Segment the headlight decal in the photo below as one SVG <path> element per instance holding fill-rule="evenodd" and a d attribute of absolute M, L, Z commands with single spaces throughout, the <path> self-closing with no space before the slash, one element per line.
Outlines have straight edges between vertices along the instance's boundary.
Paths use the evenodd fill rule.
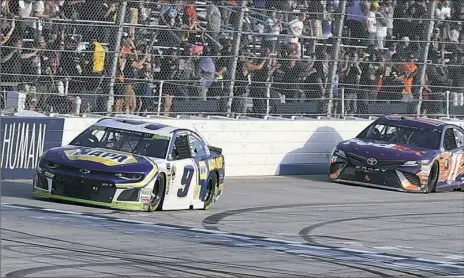
<path fill-rule="evenodd" d="M 408 161 L 401 166 L 417 166 L 428 165 L 430 162 L 430 160 L 420 160 L 416 161 Z"/>

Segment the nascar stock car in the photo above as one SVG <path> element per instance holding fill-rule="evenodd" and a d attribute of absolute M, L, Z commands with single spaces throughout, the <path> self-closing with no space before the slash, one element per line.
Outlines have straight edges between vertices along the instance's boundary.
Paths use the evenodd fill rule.
<path fill-rule="evenodd" d="M 436 120 L 421 118 L 394 116 L 382 116 L 367 127 L 355 138 L 340 142 L 334 149 L 329 160 L 329 177 L 332 181 L 363 186 L 376 187 L 412 192 L 432 193 L 430 192 L 460 190 L 464 189 L 464 130 L 459 126 Z"/>
<path fill-rule="evenodd" d="M 153 211 L 159 210 L 208 209 L 223 193 L 225 170 L 224 157 L 220 148 L 209 146 L 201 136 L 190 130 L 177 128 L 161 124 L 123 119 L 106 118 L 98 121 L 78 135 L 69 145 L 50 149 L 42 155 L 36 168 L 33 184 L 33 196 L 62 200 L 123 210 Z"/>

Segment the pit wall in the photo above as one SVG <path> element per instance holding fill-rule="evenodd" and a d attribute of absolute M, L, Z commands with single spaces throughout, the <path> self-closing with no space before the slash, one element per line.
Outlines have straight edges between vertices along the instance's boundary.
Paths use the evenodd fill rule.
<path fill-rule="evenodd" d="M 226 176 L 261 176 L 326 174 L 327 170 L 329 155 L 338 142 L 355 137 L 360 131 L 369 125 L 372 121 L 368 120 L 295 120 L 291 121 L 279 120 L 218 120 L 206 119 L 196 120 L 184 119 L 144 118 L 145 121 L 150 121 L 194 130 L 204 137 L 210 145 L 222 148 L 225 157 L 226 171 Z M 0 137 L 2 141 L 1 179 L 31 179 L 33 174 L 33 163 L 37 161 L 41 151 L 60 145 L 66 145 L 76 136 L 100 118 L 37 118 L 36 120 L 17 117 L 4 123 L 4 117 L 2 117 Z M 32 150 L 24 150 L 25 143 L 29 143 L 36 140 L 40 135 L 42 139 L 41 143 Z M 38 126 L 44 127 L 44 120 L 47 124 L 45 132 L 38 133 Z M 32 134 L 32 123 L 36 125 L 36 132 Z M 29 122 L 29 128 L 27 133 L 25 126 Z M 456 123 L 464 127 L 463 121 Z M 7 141 L 15 134 L 14 140 Z M 9 135 L 12 128 L 16 131 Z M 15 121 L 15 128 L 10 124 Z"/>

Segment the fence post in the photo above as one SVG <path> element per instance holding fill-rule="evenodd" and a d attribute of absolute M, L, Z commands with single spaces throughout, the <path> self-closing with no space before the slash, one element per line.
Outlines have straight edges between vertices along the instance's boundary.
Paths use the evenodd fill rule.
<path fill-rule="evenodd" d="M 419 116 L 421 112 L 422 98 L 423 98 L 422 93 L 425 82 L 427 64 L 430 45 L 431 39 L 432 34 L 433 36 L 434 20 L 436 5 L 436 1 L 430 1 L 428 8 L 428 15 L 429 23 L 427 31 L 427 40 L 422 48 L 421 55 L 420 53 L 418 72 L 419 70 L 419 77 L 414 82 L 414 87 L 413 95 L 419 95 L 419 101 L 417 107 L 417 115 Z"/>
<path fill-rule="evenodd" d="M 229 97 L 227 105 L 227 116 L 230 116 L 231 112 L 232 103 L 234 95 L 234 89 L 236 73 L 237 63 L 238 65 L 239 54 L 241 42 L 241 38 L 244 18 L 246 7 L 248 0 L 243 0 L 240 11 L 239 18 L 238 26 L 236 32 L 234 36 L 233 57 L 231 68 L 230 82 L 229 89 Z"/>
<path fill-rule="evenodd" d="M 269 77 L 268 80 L 266 83 L 266 112 L 265 116 L 269 116 L 270 110 L 270 103 L 271 91 L 271 87 L 269 81 Z"/>
<path fill-rule="evenodd" d="M 449 118 L 450 118 L 450 92 L 448 89 L 445 93 L 446 97 L 446 117 Z"/>
<path fill-rule="evenodd" d="M 162 96 L 164 81 L 162 80 L 161 82 L 160 80 L 159 91 L 158 105 L 157 110 L 157 115 L 160 116 L 161 108 Z"/>
<path fill-rule="evenodd" d="M 342 118 L 346 117 L 345 116 L 345 87 L 342 87 L 341 94 L 341 102 Z"/>
<path fill-rule="evenodd" d="M 124 27 L 125 17 L 127 6 L 127 1 L 123 1 L 119 14 L 118 31 L 114 50 L 114 54 L 111 71 L 111 78 L 109 86 L 109 95 L 107 105 L 107 112 L 110 113 L 112 112 L 112 108 L 114 104 L 114 88 L 116 76 L 118 62 L 120 51 L 121 46 L 121 42 L 124 31 Z"/>
<path fill-rule="evenodd" d="M 336 40 L 333 46 L 331 57 L 329 61 L 329 73 L 327 77 L 326 93 L 324 94 L 329 96 L 329 100 L 328 104 L 327 111 L 328 116 L 332 116 L 333 102 L 333 97 L 334 99 L 333 93 L 334 87 L 335 77 L 337 73 L 338 63 L 341 41 L 343 33 L 344 20 L 346 9 L 346 1 L 339 1 L 339 7 L 337 12 L 338 14 L 338 18 L 335 22 L 336 30 Z"/>

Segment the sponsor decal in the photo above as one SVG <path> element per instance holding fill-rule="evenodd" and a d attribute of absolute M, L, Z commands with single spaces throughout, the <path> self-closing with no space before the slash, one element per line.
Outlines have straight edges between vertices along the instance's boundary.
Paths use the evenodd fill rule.
<path fill-rule="evenodd" d="M 382 169 L 375 168 L 371 168 L 362 166 L 355 166 L 355 169 L 360 170 L 361 170 L 367 173 L 368 172 L 386 172 L 386 170 Z"/>
<path fill-rule="evenodd" d="M 401 146 L 396 144 L 385 144 L 379 143 L 365 142 L 361 140 L 354 139 L 343 143 L 344 145 L 348 145 L 352 143 L 354 143 L 361 146 L 374 146 L 380 148 L 390 149 L 405 152 L 413 153 L 419 156 L 423 155 L 423 154 L 427 152 L 423 151 L 417 151 L 413 150 L 410 148 L 405 146 Z"/>
<path fill-rule="evenodd" d="M 212 159 L 208 161 L 208 166 L 210 171 L 217 169 L 222 169 L 223 167 L 223 158 L 221 157 L 217 157 L 219 158 Z"/>
<path fill-rule="evenodd" d="M 145 202 L 143 203 L 149 202 L 151 201 L 151 197 L 152 189 L 150 188 L 142 188 L 140 195 L 141 202 Z"/>
<path fill-rule="evenodd" d="M 207 178 L 208 172 L 206 165 L 207 164 L 203 161 L 200 161 L 199 164 L 200 176 L 200 180 L 205 180 Z"/>
<path fill-rule="evenodd" d="M 216 165 L 217 169 L 222 169 L 223 167 L 223 157 L 219 157 L 217 158 L 216 159 Z"/>
<path fill-rule="evenodd" d="M 105 150 L 95 149 L 76 149 L 72 150 L 68 150 L 64 152 L 68 159 L 74 161 L 80 160 L 81 161 L 90 161 L 103 164 L 107 166 L 116 166 L 120 165 L 137 163 L 137 161 L 132 155 L 109 151 Z"/>
<path fill-rule="evenodd" d="M 201 187 L 198 183 L 195 187 L 194 191 L 194 195 L 193 199 L 196 200 L 200 198 L 200 189 Z"/>

